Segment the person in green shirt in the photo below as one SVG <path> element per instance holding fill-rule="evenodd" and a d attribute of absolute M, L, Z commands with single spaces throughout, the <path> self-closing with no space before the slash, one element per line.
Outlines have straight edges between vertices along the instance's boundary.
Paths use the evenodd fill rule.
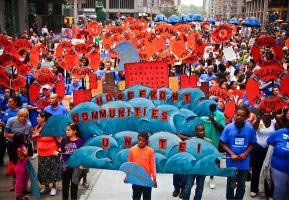
<path fill-rule="evenodd" d="M 223 130 L 225 126 L 225 117 L 223 113 L 218 110 L 217 109 L 217 105 L 215 104 L 211 104 L 209 108 L 210 108 L 211 114 L 208 115 L 208 117 L 203 117 L 203 122 L 205 129 L 206 137 L 210 139 L 215 147 L 218 148 L 219 144 L 219 136 L 220 134 Z M 214 178 L 215 177 L 211 176 L 209 181 L 209 185 L 211 189 L 215 189 L 215 185 Z"/>

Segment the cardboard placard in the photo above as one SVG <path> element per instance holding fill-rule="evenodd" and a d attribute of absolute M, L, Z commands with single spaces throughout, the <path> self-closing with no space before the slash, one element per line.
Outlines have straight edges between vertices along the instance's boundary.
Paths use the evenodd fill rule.
<path fill-rule="evenodd" d="M 94 97 L 98 94 L 103 93 L 103 85 L 102 80 L 97 80 L 97 89 L 92 89 L 91 92 L 91 96 Z"/>
<path fill-rule="evenodd" d="M 164 62 L 147 62 L 143 63 L 130 63 L 125 65 L 126 82 L 126 88 L 134 85 L 141 84 L 148 86 L 153 88 L 168 87 L 169 83 L 168 74 L 168 64 Z"/>
<path fill-rule="evenodd" d="M 225 58 L 227 61 L 235 61 L 237 58 L 237 56 L 235 52 L 231 46 L 230 47 L 224 48 L 223 51 Z"/>
<path fill-rule="evenodd" d="M 90 75 L 89 76 L 89 89 L 93 90 L 91 89 L 97 89 L 98 87 L 98 81 L 96 75 L 97 74 L 92 74 Z"/>
<path fill-rule="evenodd" d="M 198 76 L 194 75 L 189 76 L 185 74 L 181 74 L 183 75 L 180 75 L 180 87 L 181 89 L 186 88 L 195 88 L 197 87 L 198 79 L 199 79 Z"/>
<path fill-rule="evenodd" d="M 178 77 L 169 77 L 169 88 L 174 92 L 176 92 L 179 88 L 179 82 Z"/>
<path fill-rule="evenodd" d="M 75 106 L 81 103 L 85 102 L 90 101 L 91 97 L 91 90 L 77 90 L 73 91 L 73 98 L 74 106 Z"/>
<path fill-rule="evenodd" d="M 118 90 L 123 91 L 125 88 L 125 81 L 123 80 L 119 81 L 118 80 L 117 86 L 118 84 Z"/>

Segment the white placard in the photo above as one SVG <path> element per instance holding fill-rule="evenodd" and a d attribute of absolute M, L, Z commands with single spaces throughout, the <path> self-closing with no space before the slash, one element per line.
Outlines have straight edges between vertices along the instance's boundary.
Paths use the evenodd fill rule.
<path fill-rule="evenodd" d="M 237 59 L 236 53 L 234 51 L 232 47 L 228 47 L 224 49 L 223 52 L 226 60 L 229 61 L 233 61 Z"/>

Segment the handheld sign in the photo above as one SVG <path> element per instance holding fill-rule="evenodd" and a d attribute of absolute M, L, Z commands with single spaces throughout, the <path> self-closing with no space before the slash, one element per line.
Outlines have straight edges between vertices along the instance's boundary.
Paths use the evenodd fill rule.
<path fill-rule="evenodd" d="M 126 183 L 131 183 L 131 184 L 143 186 L 148 187 L 154 187 L 154 184 L 150 177 L 144 169 L 139 165 L 135 163 L 131 162 L 126 162 L 121 165 L 119 170 L 126 173 L 127 176 L 126 177 L 124 181 Z"/>
<path fill-rule="evenodd" d="M 226 48 L 223 50 L 223 52 L 225 57 L 227 61 L 233 61 L 237 59 L 237 58 L 236 54 L 231 46 Z"/>
<path fill-rule="evenodd" d="M 124 64 L 129 63 L 133 63 L 141 61 L 137 50 L 134 46 L 134 45 L 129 42 L 123 41 L 125 42 L 122 42 L 115 47 L 115 51 L 120 57 L 120 62 L 118 66 L 117 68 L 116 66 L 116 71 L 123 71 L 124 69 Z"/>

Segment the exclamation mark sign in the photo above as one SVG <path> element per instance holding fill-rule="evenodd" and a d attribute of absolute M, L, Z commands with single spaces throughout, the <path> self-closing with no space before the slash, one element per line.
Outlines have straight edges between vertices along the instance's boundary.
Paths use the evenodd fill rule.
<path fill-rule="evenodd" d="M 199 144 L 198 142 L 197 149 L 197 154 L 200 154 L 201 146 L 200 142 Z"/>

